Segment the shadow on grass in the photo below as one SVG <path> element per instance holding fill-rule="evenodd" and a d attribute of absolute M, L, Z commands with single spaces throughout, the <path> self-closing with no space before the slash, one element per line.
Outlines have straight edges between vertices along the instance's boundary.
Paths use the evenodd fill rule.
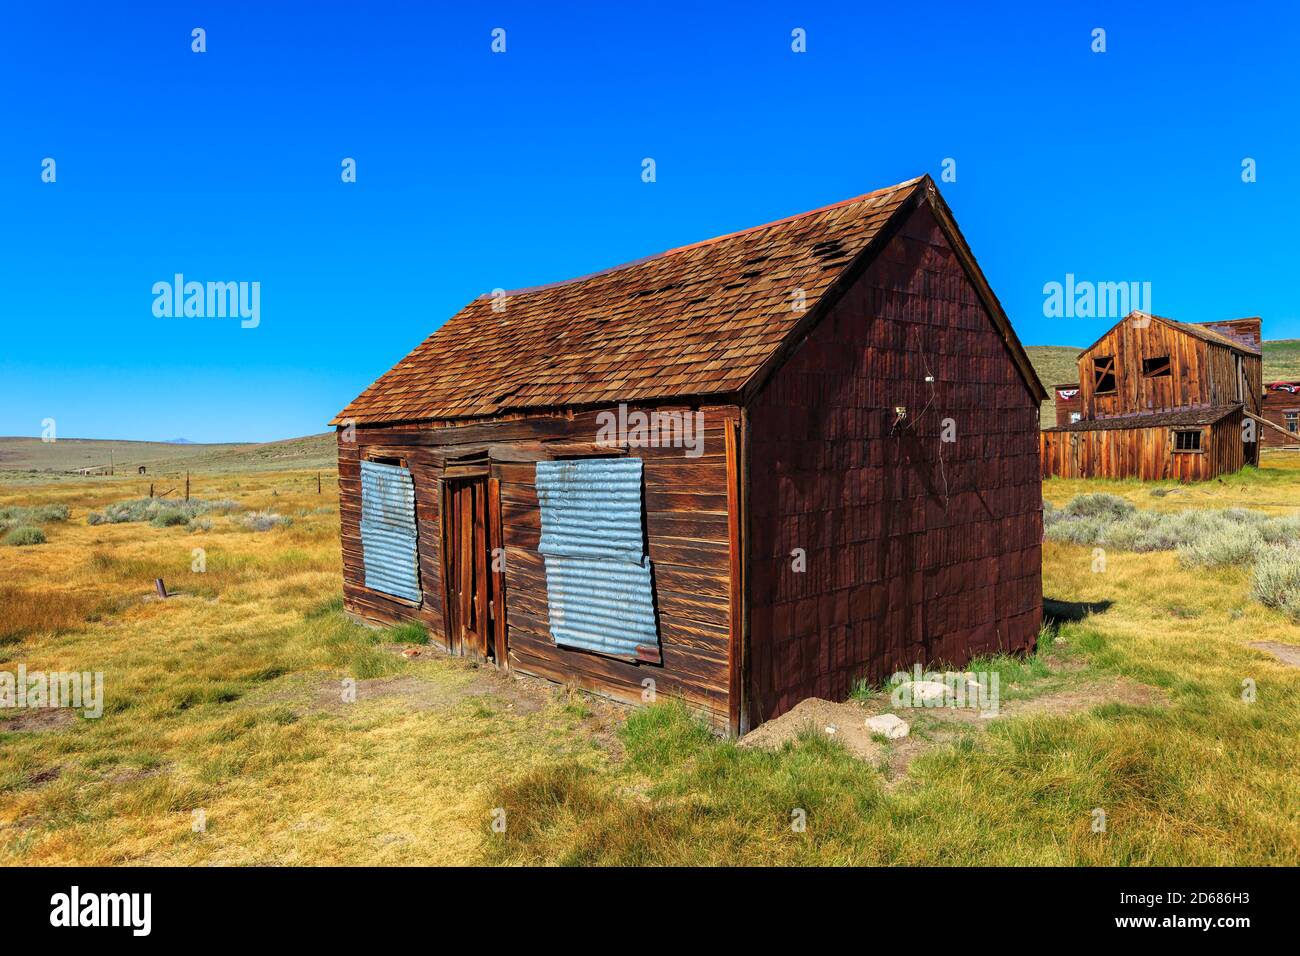
<path fill-rule="evenodd" d="M 1095 602 L 1073 602 L 1059 601 L 1043 598 L 1044 625 L 1056 629 L 1063 623 L 1077 623 L 1092 615 L 1104 613 L 1114 605 L 1114 601 L 1106 600 Z"/>

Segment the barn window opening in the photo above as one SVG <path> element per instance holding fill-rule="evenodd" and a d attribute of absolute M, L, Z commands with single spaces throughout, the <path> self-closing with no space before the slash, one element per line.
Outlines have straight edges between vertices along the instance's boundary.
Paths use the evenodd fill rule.
<path fill-rule="evenodd" d="M 1112 393 L 1116 391 L 1116 380 L 1113 356 L 1099 356 L 1093 359 L 1093 388 L 1094 394 Z"/>
<path fill-rule="evenodd" d="M 422 597 L 419 580 L 413 482 L 410 470 L 392 461 L 363 460 L 361 464 L 361 512 L 360 529 L 363 557 L 365 587 L 418 604 Z"/>
<path fill-rule="evenodd" d="M 1148 378 L 1166 377 L 1171 376 L 1170 357 L 1167 355 L 1143 359 L 1143 377 Z"/>
<path fill-rule="evenodd" d="M 651 561 L 648 556 L 643 522 L 642 459 L 634 458 L 583 458 L 536 462 L 535 481 L 540 511 L 540 551 L 545 566 L 550 634 L 556 645 L 584 650 L 636 662 L 658 663 L 662 661 L 658 636 Z"/>
<path fill-rule="evenodd" d="M 1300 433 L 1300 410 L 1284 411 L 1284 420 L 1286 429 L 1291 432 L 1296 433 Z"/>
<path fill-rule="evenodd" d="M 1174 432 L 1175 442 L 1175 451 L 1184 452 L 1201 451 L 1201 430 L 1178 430 Z"/>

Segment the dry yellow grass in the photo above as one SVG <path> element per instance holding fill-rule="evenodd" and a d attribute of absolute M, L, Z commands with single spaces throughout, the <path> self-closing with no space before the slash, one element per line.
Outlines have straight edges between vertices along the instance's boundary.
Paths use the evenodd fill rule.
<path fill-rule="evenodd" d="M 477 672 L 460 661 L 407 661 L 380 646 L 385 635 L 347 622 L 337 608 L 340 583 L 337 506 L 331 495 L 316 496 L 314 474 L 231 475 L 196 484 L 196 497 L 236 499 L 248 508 L 269 509 L 294 518 L 290 528 L 249 532 L 233 517 L 217 518 L 207 534 L 141 524 L 86 525 L 87 510 L 137 495 L 136 488 L 95 482 L 0 489 L 0 504 L 69 503 L 73 519 L 47 525 L 47 545 L 0 549 L 0 615 L 10 636 L 0 652 L 6 669 L 100 671 L 105 674 L 105 715 L 50 729 L 16 732 L 0 711 L 0 858 L 10 864 L 229 863 L 397 864 L 466 862 L 474 857 L 487 787 L 556 754 L 555 734 L 576 742 L 578 719 L 559 703 L 520 718 L 460 696 Z M 340 702 L 343 677 L 404 676 L 407 693 Z M 164 602 L 153 598 L 153 578 L 162 576 L 176 596 Z M 206 572 L 192 572 L 195 547 L 205 549 Z M 195 810 L 204 812 L 206 832 L 194 832 Z"/>

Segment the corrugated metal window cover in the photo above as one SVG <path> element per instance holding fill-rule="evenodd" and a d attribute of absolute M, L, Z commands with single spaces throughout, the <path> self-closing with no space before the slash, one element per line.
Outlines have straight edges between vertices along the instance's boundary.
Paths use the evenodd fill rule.
<path fill-rule="evenodd" d="M 651 562 L 645 552 L 645 538 L 642 517 L 642 461 L 637 458 L 543 461 L 536 463 L 535 480 L 541 515 L 541 534 L 538 551 L 543 555 L 546 571 L 551 636 L 557 644 L 639 661 L 656 662 L 661 660 L 654 605 Z"/>
<path fill-rule="evenodd" d="M 409 470 L 399 466 L 368 461 L 361 461 L 362 506 L 360 527 L 363 553 L 365 587 L 419 604 L 422 598 L 419 581 L 413 481 Z"/>

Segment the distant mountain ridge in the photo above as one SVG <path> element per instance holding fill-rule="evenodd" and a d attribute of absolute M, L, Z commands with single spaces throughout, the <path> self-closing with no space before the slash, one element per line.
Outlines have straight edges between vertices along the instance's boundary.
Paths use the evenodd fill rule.
<path fill-rule="evenodd" d="M 304 437 L 271 442 L 209 444 L 190 442 L 151 442 L 61 438 L 49 443 L 31 437 L 0 437 L 0 471 L 6 480 L 18 474 L 69 474 L 81 469 L 112 469 L 117 477 L 134 476 L 144 466 L 146 475 L 182 475 L 186 471 L 197 473 L 307 469 L 332 471 L 337 465 L 337 438 L 333 431 Z"/>

